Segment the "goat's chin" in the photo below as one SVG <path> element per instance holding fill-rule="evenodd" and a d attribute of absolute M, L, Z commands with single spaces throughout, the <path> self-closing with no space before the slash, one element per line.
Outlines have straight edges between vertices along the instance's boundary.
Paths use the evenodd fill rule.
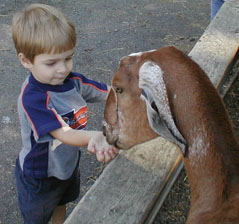
<path fill-rule="evenodd" d="M 129 147 L 125 144 L 124 144 L 118 139 L 117 138 L 113 144 L 111 141 L 111 145 L 113 145 L 117 148 L 121 150 L 126 150 L 130 148 L 131 147 Z"/>
<path fill-rule="evenodd" d="M 131 148 L 132 147 L 122 142 L 118 139 L 115 143 L 114 146 L 119 149 L 122 150 L 127 150 Z"/>
<path fill-rule="evenodd" d="M 130 146 L 123 141 L 118 138 L 120 137 L 113 136 L 115 137 L 109 136 L 106 135 L 106 139 L 108 143 L 108 144 L 112 145 L 117 148 L 121 150 L 127 150 L 131 148 L 133 146 Z"/>

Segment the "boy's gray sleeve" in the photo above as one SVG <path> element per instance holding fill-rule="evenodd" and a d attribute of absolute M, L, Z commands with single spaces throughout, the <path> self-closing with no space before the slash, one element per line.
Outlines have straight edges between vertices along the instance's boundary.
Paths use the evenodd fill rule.
<path fill-rule="evenodd" d="M 89 103 L 95 102 L 99 102 L 105 100 L 108 92 L 107 84 L 99 82 L 89 79 L 84 76 L 80 74 L 75 74 L 75 75 L 72 79 L 74 80 L 76 87 L 81 94 L 85 101 Z"/>

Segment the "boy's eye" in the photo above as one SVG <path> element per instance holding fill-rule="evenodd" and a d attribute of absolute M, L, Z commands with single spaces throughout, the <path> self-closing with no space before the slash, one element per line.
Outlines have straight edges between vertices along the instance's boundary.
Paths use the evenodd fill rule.
<path fill-rule="evenodd" d="M 52 63 L 48 63 L 45 65 L 50 66 L 52 66 L 56 63 L 54 62 L 50 62 Z"/>
<path fill-rule="evenodd" d="M 68 61 L 69 60 L 72 60 L 72 57 L 70 57 L 65 59 Z"/>

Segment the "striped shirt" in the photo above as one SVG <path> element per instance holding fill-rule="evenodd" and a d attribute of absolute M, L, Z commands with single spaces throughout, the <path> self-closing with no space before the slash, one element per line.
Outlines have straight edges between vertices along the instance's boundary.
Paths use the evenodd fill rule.
<path fill-rule="evenodd" d="M 18 99 L 18 111 L 21 127 L 22 142 L 23 146 L 19 155 L 20 164 L 24 174 L 36 178 L 44 178 L 53 176 L 63 180 L 68 179 L 71 175 L 76 167 L 79 160 L 79 147 L 74 147 L 63 144 L 54 138 L 48 133 L 63 126 L 60 118 L 58 120 L 59 114 L 68 125 L 74 129 L 85 129 L 87 122 L 87 102 L 100 102 L 106 98 L 107 91 L 107 87 L 104 83 L 100 83 L 89 79 L 82 75 L 77 73 L 70 73 L 62 85 L 51 85 L 40 83 L 30 74 L 23 84 L 21 92 Z"/>

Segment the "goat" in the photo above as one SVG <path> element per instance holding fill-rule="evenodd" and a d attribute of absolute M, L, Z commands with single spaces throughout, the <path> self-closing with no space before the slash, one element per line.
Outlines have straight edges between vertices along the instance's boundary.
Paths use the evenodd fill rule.
<path fill-rule="evenodd" d="M 128 149 L 137 144 L 154 138 L 159 135 L 178 145 L 183 155 L 183 159 L 191 190 L 191 205 L 186 224 L 239 224 L 239 145 L 233 131 L 232 125 L 224 103 L 205 72 L 188 56 L 173 46 L 168 46 L 152 51 L 140 53 L 135 53 L 121 59 L 119 68 L 115 73 L 112 79 L 112 86 L 106 104 L 104 115 L 106 123 L 103 128 L 108 142 L 121 149 Z"/>

